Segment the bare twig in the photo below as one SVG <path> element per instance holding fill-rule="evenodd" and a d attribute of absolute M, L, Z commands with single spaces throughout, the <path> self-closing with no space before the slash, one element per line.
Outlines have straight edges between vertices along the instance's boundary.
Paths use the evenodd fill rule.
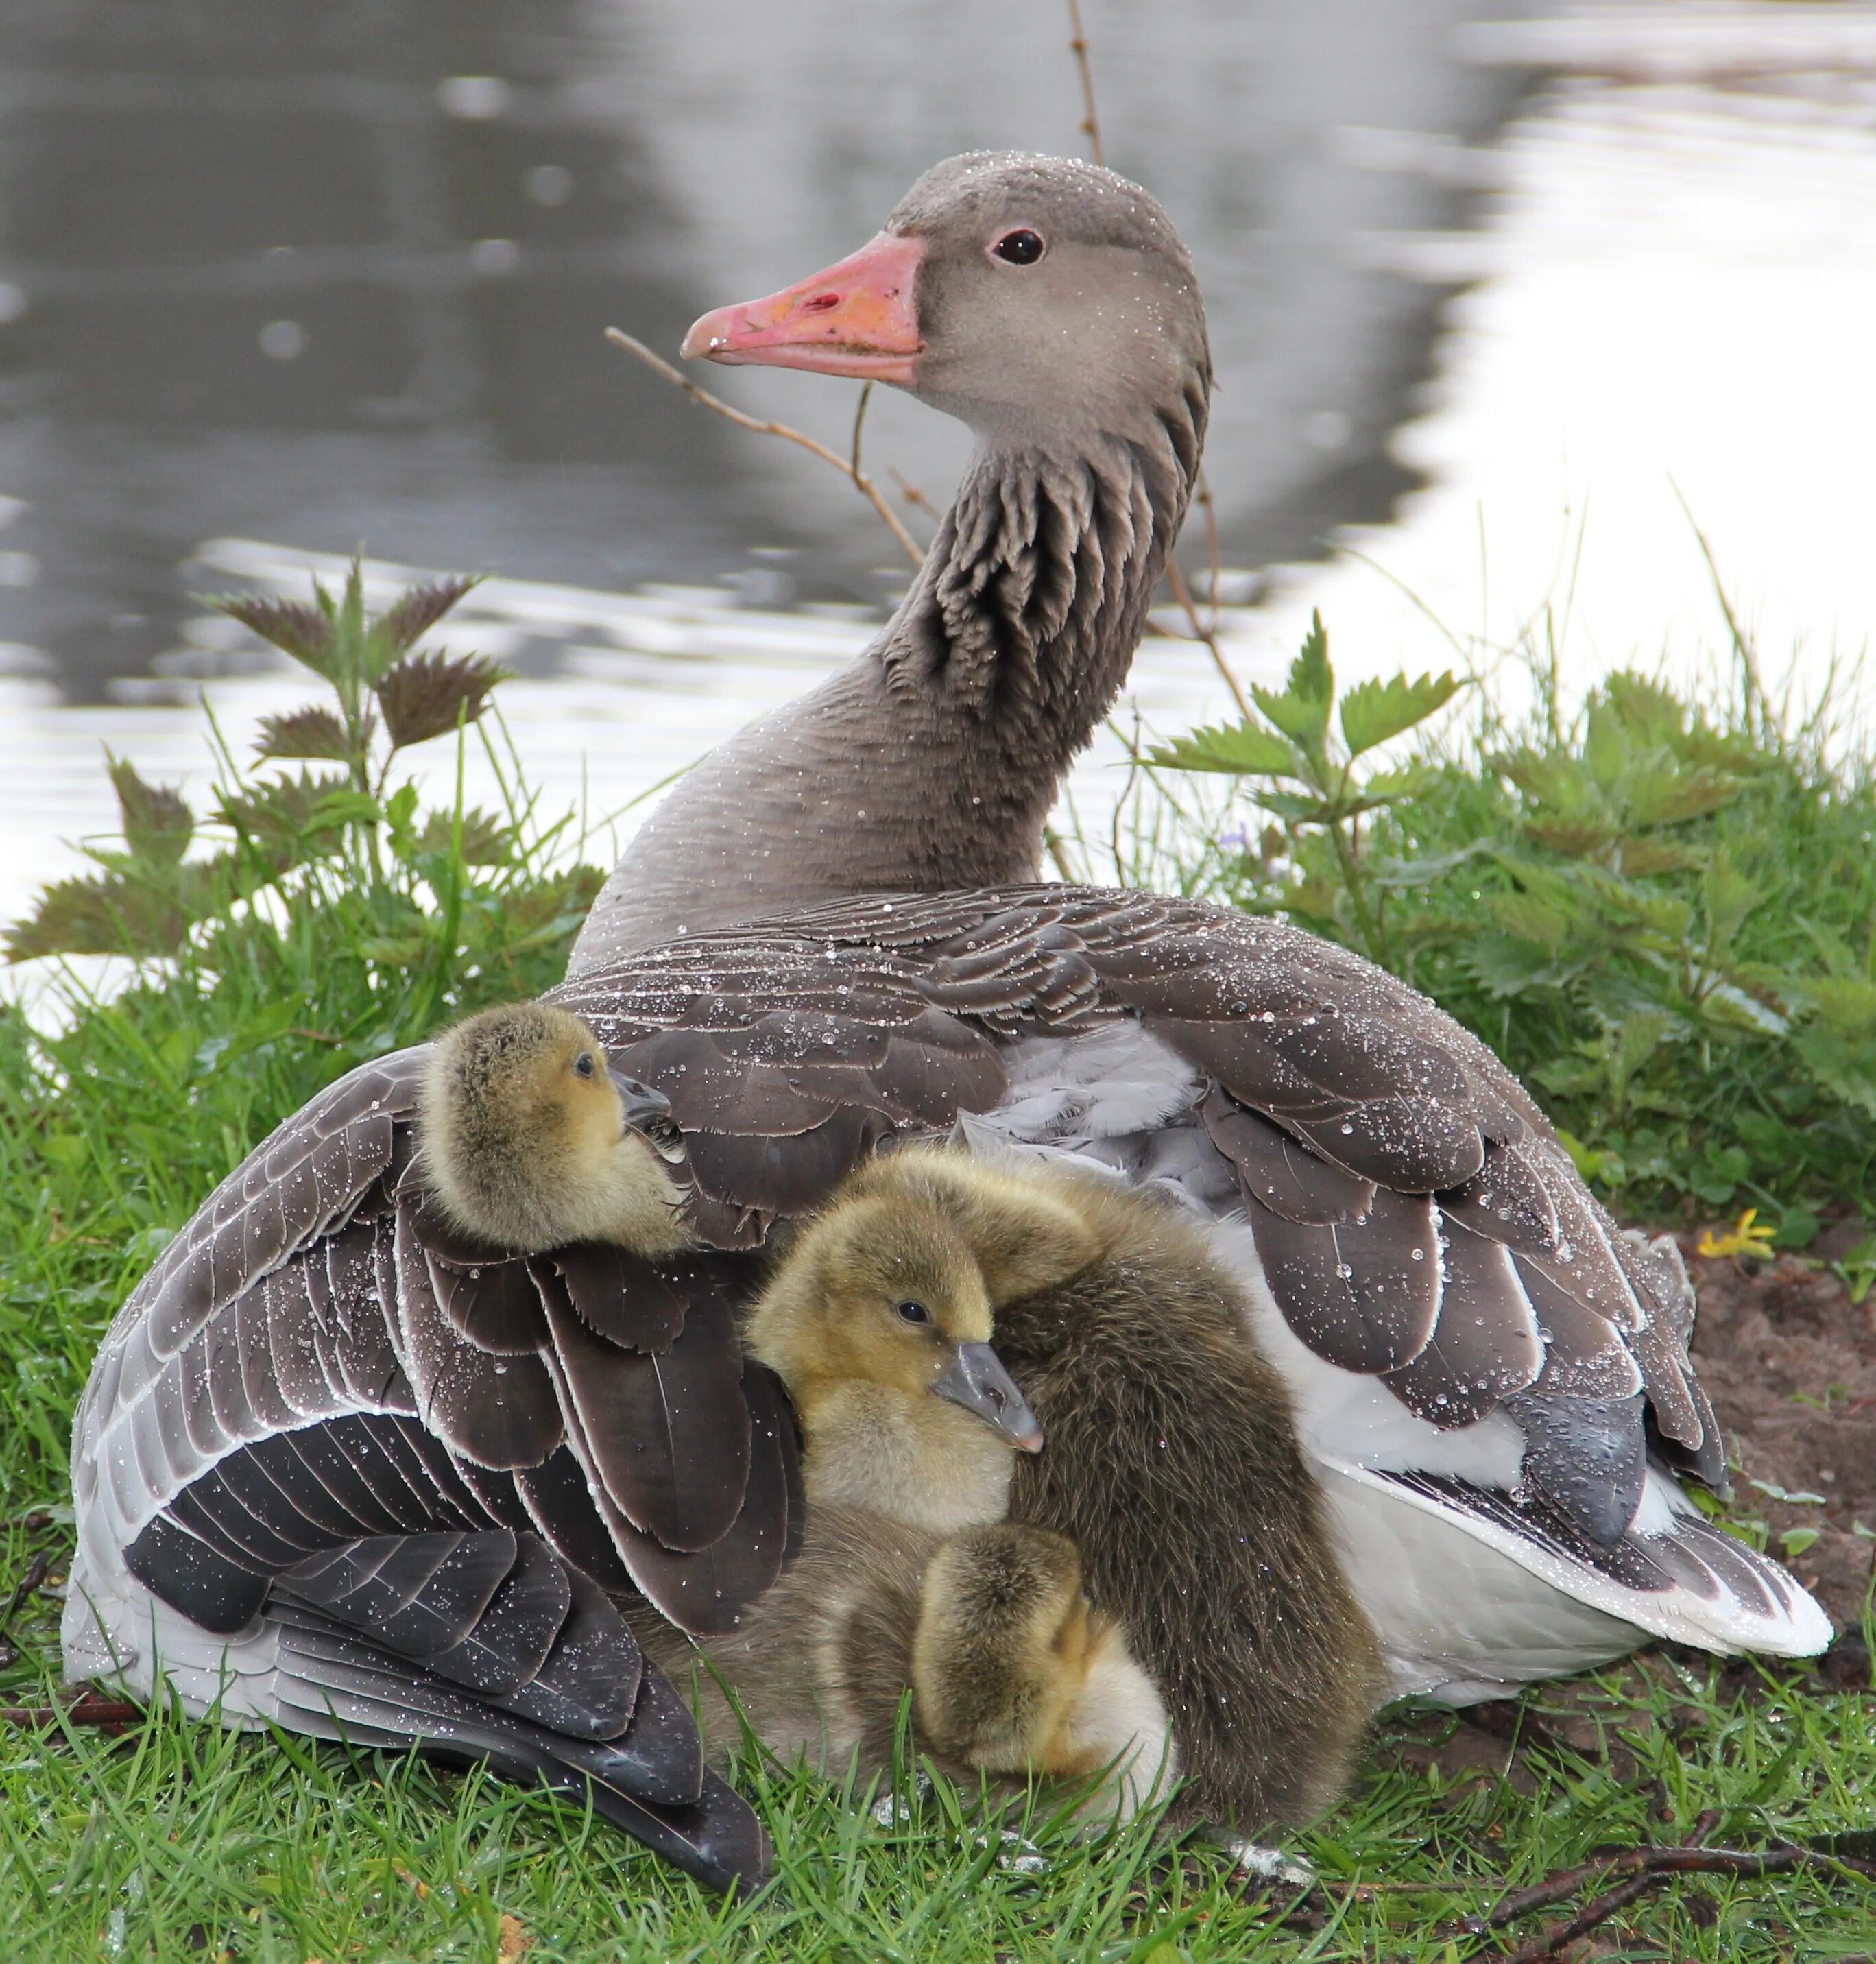
<path fill-rule="evenodd" d="M 1044 826 L 1044 842 L 1050 859 L 1058 873 L 1065 882 L 1072 884 L 1077 884 L 1075 872 L 1069 862 L 1064 840 L 1053 826 Z"/>
<path fill-rule="evenodd" d="M 1086 112 L 1080 130 L 1089 138 L 1092 161 L 1099 166 L 1105 162 L 1092 83 L 1089 46 L 1083 27 L 1079 0 L 1066 0 L 1071 24 L 1070 47 L 1078 70 Z"/>
<path fill-rule="evenodd" d="M 1214 626 L 1207 626 L 1175 557 L 1168 557 L 1165 575 L 1174 599 L 1186 616 L 1193 637 L 1207 647 L 1216 667 L 1230 692 L 1241 714 L 1248 721 L 1253 714 L 1251 704 L 1223 655 Z"/>
<path fill-rule="evenodd" d="M 935 521 L 941 521 L 944 515 L 919 487 L 909 483 L 894 467 L 888 466 L 888 473 L 893 480 L 903 502 L 922 512 Z"/>
<path fill-rule="evenodd" d="M 0 1723 L 40 1729 L 63 1722 L 72 1725 L 94 1726 L 114 1734 L 120 1734 L 126 1726 L 144 1717 L 143 1708 L 132 1702 L 107 1699 L 88 1687 L 75 1701 L 65 1706 L 0 1706 Z"/>
<path fill-rule="evenodd" d="M 606 338 L 649 366 L 696 401 L 740 426 L 762 434 L 781 437 L 803 448 L 847 477 L 867 499 L 895 536 L 916 570 L 923 565 L 925 554 L 886 501 L 873 480 L 852 462 L 801 432 L 785 423 L 749 416 L 705 390 L 638 340 L 615 327 L 606 329 Z M 858 431 L 856 423 L 855 450 L 857 456 Z"/>
<path fill-rule="evenodd" d="M 857 485 L 862 480 L 861 461 L 861 441 L 864 422 L 874 385 L 871 379 L 864 383 L 858 401 L 852 433 L 848 472 Z"/>
<path fill-rule="evenodd" d="M 53 1558 L 50 1551 L 43 1550 L 33 1558 L 25 1572 L 0 1613 L 0 1668 L 17 1662 L 21 1654 L 20 1648 L 9 1635 L 7 1625 L 45 1581 Z"/>
<path fill-rule="evenodd" d="M 1723 1818 L 1717 1809 L 1701 1814 L 1687 1842 L 1676 1847 L 1645 1846 L 1629 1849 L 1561 1873 L 1504 1898 L 1485 1918 L 1467 1918 L 1467 1927 L 1482 1936 L 1532 1911 L 1566 1899 L 1592 1880 L 1626 1879 L 1584 1906 L 1573 1918 L 1552 1927 L 1517 1950 L 1502 1954 L 1502 1964 L 1538 1964 L 1618 1913 L 1650 1889 L 1682 1874 L 1714 1874 L 1749 1880 L 1806 1872 L 1851 1874 L 1876 1882 L 1876 1860 L 1827 1849 L 1789 1846 L 1759 1851 L 1704 1846 Z"/>
<path fill-rule="evenodd" d="M 1592 1901 L 1567 1922 L 1552 1926 L 1530 1942 L 1503 1956 L 1503 1964 L 1535 1964 L 1556 1954 L 1578 1938 L 1602 1924 L 1644 1895 L 1664 1885 L 1669 1877 L 1664 1873 L 1647 1873 L 1634 1878 Z"/>
<path fill-rule="evenodd" d="M 1215 503 L 1201 466 L 1195 477 L 1195 496 L 1202 510 L 1206 540 L 1208 586 L 1207 600 L 1211 624 L 1215 633 L 1220 620 L 1221 570 L 1219 531 Z"/>

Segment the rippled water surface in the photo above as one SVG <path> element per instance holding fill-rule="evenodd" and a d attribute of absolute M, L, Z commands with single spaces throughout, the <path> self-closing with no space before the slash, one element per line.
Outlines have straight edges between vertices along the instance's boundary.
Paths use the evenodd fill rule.
<path fill-rule="evenodd" d="M 0 10 L 7 58 L 0 95 L 0 916 L 111 821 L 101 743 L 166 780 L 207 777 L 205 692 L 232 743 L 303 692 L 191 595 L 252 580 L 290 590 L 361 543 L 377 565 L 492 570 L 460 637 L 521 671 L 504 699 L 515 740 L 547 798 L 604 820 L 739 723 L 863 646 L 906 574 L 878 521 L 810 459 L 711 419 L 604 345 L 608 321 L 668 348 L 704 306 L 777 286 L 858 243 L 925 162 L 977 143 L 1073 148 L 1080 109 L 1054 8 L 975 0 L 882 10 L 843 0 L 697 10 L 606 0 L 538 0 L 528 8 L 15 2 Z M 1484 659 L 1548 602 L 1576 672 L 1714 644 L 1719 626 L 1690 512 L 1775 662 L 1802 633 L 1811 676 L 1833 646 L 1851 669 L 1876 610 L 1865 460 L 1876 451 L 1867 323 L 1876 316 L 1876 13 L 1866 5 L 1547 10 L 1435 0 L 1405 5 L 1177 0 L 1151 8 L 1089 5 L 1109 159 L 1159 191 L 1195 246 L 1222 377 L 1207 467 L 1221 516 L 1231 647 L 1249 673 L 1274 669 L 1319 603 L 1350 671 Z M 867 418 L 868 457 L 941 499 L 962 454 L 959 435 L 912 404 L 880 399 Z M 1217 711 L 1220 692 L 1202 654 L 1155 640 L 1135 669 L 1142 713 L 1163 729 Z M 723 392 L 845 445 L 851 387 L 742 371 Z M 1118 778 L 1109 745 L 1082 767 L 1079 800 L 1096 820 Z"/>

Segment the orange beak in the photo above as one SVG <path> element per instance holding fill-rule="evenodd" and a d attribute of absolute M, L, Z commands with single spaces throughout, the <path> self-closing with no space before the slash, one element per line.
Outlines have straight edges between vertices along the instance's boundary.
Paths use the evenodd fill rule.
<path fill-rule="evenodd" d="M 915 379 L 916 359 L 922 350 L 916 305 L 916 284 L 925 249 L 923 240 L 881 233 L 847 259 L 765 299 L 719 309 L 697 320 L 685 338 L 681 353 L 734 365 L 765 365 L 909 385 Z"/>

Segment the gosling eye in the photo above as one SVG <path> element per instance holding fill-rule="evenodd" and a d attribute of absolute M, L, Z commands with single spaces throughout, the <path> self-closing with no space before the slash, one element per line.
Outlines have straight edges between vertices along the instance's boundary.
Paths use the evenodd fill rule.
<path fill-rule="evenodd" d="M 581 1051 L 574 1059 L 572 1067 L 576 1075 L 583 1079 L 591 1079 L 595 1075 L 596 1066 L 595 1059 L 590 1051 Z"/>
<path fill-rule="evenodd" d="M 1009 264 L 1024 268 L 1035 263 L 1043 256 L 1047 246 L 1041 234 L 1029 227 L 1018 227 L 1002 236 L 989 248 L 992 255 Z"/>
<path fill-rule="evenodd" d="M 895 1305 L 896 1313 L 900 1319 L 908 1324 L 916 1325 L 928 1325 L 932 1321 L 931 1314 L 926 1305 L 916 1300 L 908 1299 L 900 1301 Z"/>

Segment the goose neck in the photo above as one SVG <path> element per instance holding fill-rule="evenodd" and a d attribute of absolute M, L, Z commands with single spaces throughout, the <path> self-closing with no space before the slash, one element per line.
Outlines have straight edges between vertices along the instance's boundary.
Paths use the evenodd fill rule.
<path fill-rule="evenodd" d="M 1124 682 L 1154 589 L 1186 509 L 1201 438 L 1196 416 L 1156 421 L 1151 441 L 1102 435 L 1082 442 L 987 446 L 976 454 L 907 597 L 877 641 L 850 667 L 713 751 L 675 787 L 630 845 L 583 929 L 569 973 L 576 974 L 676 935 L 750 921 L 856 892 L 986 886 L 1040 878 L 1044 823 L 1073 758 L 1087 743 Z"/>

